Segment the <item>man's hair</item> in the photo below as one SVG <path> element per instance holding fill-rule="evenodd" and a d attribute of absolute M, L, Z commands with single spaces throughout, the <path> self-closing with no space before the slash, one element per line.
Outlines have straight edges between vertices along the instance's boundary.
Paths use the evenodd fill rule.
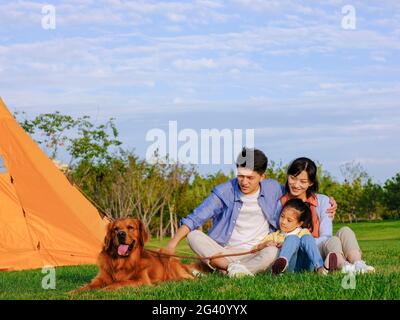
<path fill-rule="evenodd" d="M 292 208 L 299 212 L 298 221 L 303 223 L 302 224 L 301 228 L 306 228 L 310 230 L 312 233 L 313 229 L 312 218 L 312 213 L 309 204 L 300 199 L 296 198 L 295 198 L 288 200 L 285 204 L 282 209 L 282 213 L 285 208 Z"/>
<path fill-rule="evenodd" d="M 242 167 L 250 169 L 260 174 L 260 175 L 264 174 L 267 168 L 268 163 L 268 159 L 266 155 L 260 150 L 252 148 L 248 148 L 244 147 L 243 148 L 241 152 L 238 156 L 236 162 L 236 166 L 237 168 Z"/>

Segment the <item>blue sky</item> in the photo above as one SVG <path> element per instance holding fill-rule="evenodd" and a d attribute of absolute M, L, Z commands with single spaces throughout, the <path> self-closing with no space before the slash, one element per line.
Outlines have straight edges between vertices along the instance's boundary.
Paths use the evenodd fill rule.
<path fill-rule="evenodd" d="M 360 163 L 376 181 L 382 182 L 400 172 L 400 1 L 281 1 L 242 0 L 165 1 L 71 0 L 67 1 L 0 1 L 0 95 L 12 111 L 24 111 L 31 115 L 58 110 L 75 116 L 89 115 L 100 122 L 114 116 L 124 145 L 144 158 L 150 143 L 144 139 L 151 128 L 167 129 L 168 121 L 178 121 L 178 129 L 190 128 L 199 132 L 202 128 L 255 129 L 255 146 L 264 151 L 272 161 L 287 163 L 299 156 L 307 156 L 319 162 L 338 179 L 342 179 L 339 166 L 352 161 Z M 42 7 L 48 3 L 56 8 L 56 27 L 53 31 L 42 28 Z M 342 22 L 347 13 L 341 13 L 345 4 L 354 7 L 356 22 L 355 29 L 343 29 Z M 201 165 L 202 173 L 228 170 L 230 166 Z"/>

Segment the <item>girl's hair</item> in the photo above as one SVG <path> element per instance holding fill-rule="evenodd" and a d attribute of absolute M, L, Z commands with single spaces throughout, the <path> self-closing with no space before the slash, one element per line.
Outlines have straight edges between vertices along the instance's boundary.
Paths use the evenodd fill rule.
<path fill-rule="evenodd" d="M 302 171 L 306 171 L 310 182 L 312 185 L 307 189 L 306 194 L 307 198 L 314 194 L 318 192 L 319 185 L 317 177 L 317 167 L 315 163 L 309 158 L 302 157 L 294 160 L 290 165 L 287 171 L 287 175 L 298 176 Z M 289 192 L 288 180 L 287 179 L 285 186 L 287 192 Z"/>
<path fill-rule="evenodd" d="M 312 218 L 312 213 L 308 203 L 304 202 L 301 199 L 295 198 L 287 201 L 283 207 L 282 209 L 282 213 L 285 208 L 292 208 L 299 212 L 299 214 L 297 217 L 299 222 L 303 222 L 301 226 L 302 228 L 306 228 L 310 230 L 312 233 L 313 229 Z"/>

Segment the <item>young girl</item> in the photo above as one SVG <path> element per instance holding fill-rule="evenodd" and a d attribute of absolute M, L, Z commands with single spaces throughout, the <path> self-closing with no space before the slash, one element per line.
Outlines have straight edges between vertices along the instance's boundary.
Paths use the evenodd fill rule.
<path fill-rule="evenodd" d="M 312 214 L 312 223 L 313 229 L 312 234 L 322 256 L 325 260 L 325 267 L 331 271 L 340 269 L 344 272 L 366 273 L 376 271 L 373 267 L 366 264 L 362 259 L 362 254 L 358 242 L 354 233 L 349 227 L 343 227 L 339 229 L 335 235 L 332 235 L 332 219 L 327 215 L 326 210 L 330 206 L 328 197 L 318 193 L 317 165 L 311 159 L 303 157 L 294 160 L 290 165 L 287 172 L 287 181 L 285 186 L 286 192 L 278 203 L 276 213 L 276 218 L 280 218 L 281 209 L 289 199 L 300 199 L 309 204 Z M 286 245 L 284 243 L 282 251 Z"/>
<path fill-rule="evenodd" d="M 326 274 L 322 258 L 310 230 L 312 231 L 312 214 L 308 205 L 300 199 L 291 199 L 286 202 L 282 210 L 279 221 L 279 230 L 266 236 L 257 247 L 260 249 L 272 245 L 280 246 L 285 243 L 281 250 L 278 258 L 274 263 L 272 267 L 273 274 L 278 274 L 282 273 L 287 269 L 291 272 L 295 272 L 307 270 L 317 271 L 319 273 Z"/>

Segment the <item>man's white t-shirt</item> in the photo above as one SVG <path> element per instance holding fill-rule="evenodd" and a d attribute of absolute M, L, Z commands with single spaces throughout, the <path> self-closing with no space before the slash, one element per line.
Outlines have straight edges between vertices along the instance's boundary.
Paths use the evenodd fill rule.
<path fill-rule="evenodd" d="M 247 195 L 240 193 L 240 197 L 243 203 L 230 239 L 228 243 L 228 247 L 237 247 L 244 250 L 250 250 L 262 240 L 269 232 L 269 225 L 258 203 L 258 197 L 260 192 L 260 188 L 255 194 Z"/>

